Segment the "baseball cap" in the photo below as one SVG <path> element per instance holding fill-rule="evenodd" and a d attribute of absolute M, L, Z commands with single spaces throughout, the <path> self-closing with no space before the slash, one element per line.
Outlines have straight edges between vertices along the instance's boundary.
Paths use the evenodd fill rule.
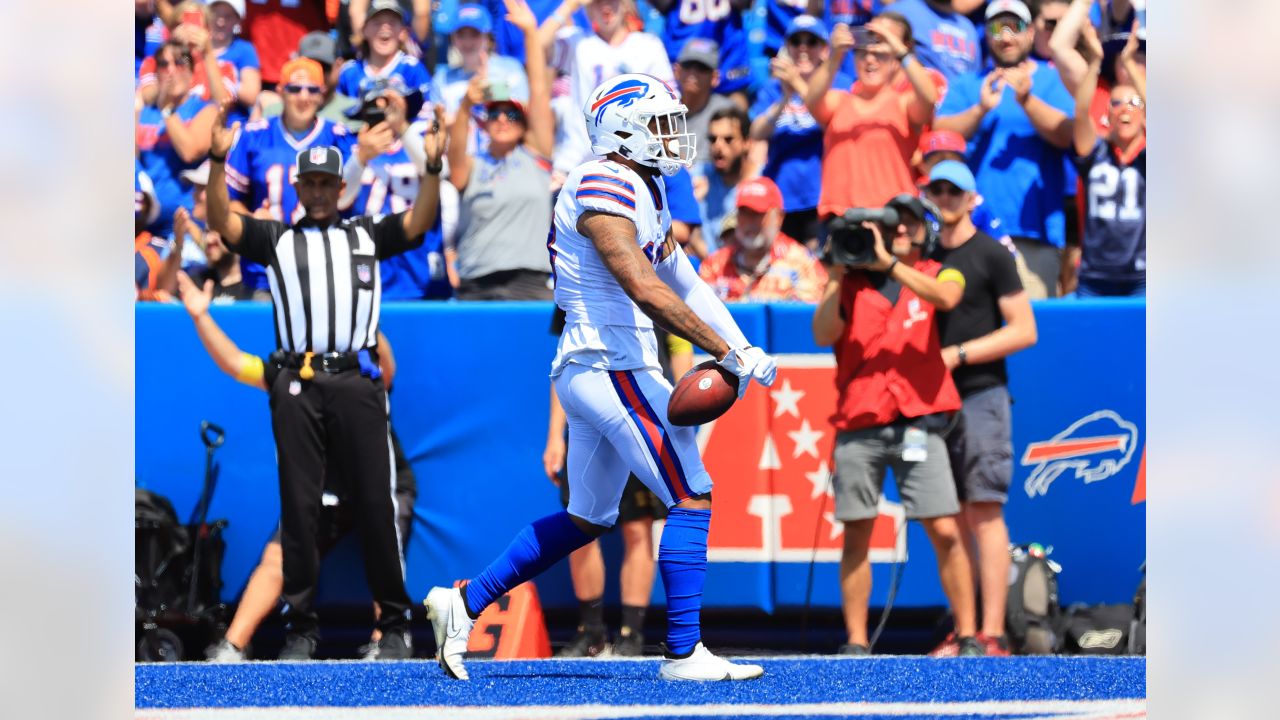
<path fill-rule="evenodd" d="M 326 86 L 324 71 L 320 64 L 315 60 L 303 57 L 288 60 L 282 67 L 280 75 L 282 84 L 289 83 L 293 75 L 300 71 L 304 72 L 313 83 L 322 87 Z"/>
<path fill-rule="evenodd" d="M 229 6 L 238 14 L 242 20 L 245 16 L 246 12 L 244 0 L 213 0 L 207 4 L 211 7 L 220 2 Z"/>
<path fill-rule="evenodd" d="M 823 22 L 814 16 L 802 14 L 793 18 L 786 30 L 785 37 L 789 39 L 792 35 L 803 32 L 811 34 L 819 38 L 825 43 L 829 44 L 829 34 L 828 30 Z"/>
<path fill-rule="evenodd" d="M 207 186 L 210 169 L 210 162 L 206 159 L 202 164 L 195 168 L 186 170 L 181 173 L 181 177 L 191 183 L 197 185 Z"/>
<path fill-rule="evenodd" d="M 990 20 L 1001 14 L 1012 14 L 1029 24 L 1033 21 L 1030 11 L 1025 3 L 1020 0 L 993 0 L 988 5 L 985 12 L 985 19 Z"/>
<path fill-rule="evenodd" d="M 762 213 L 766 212 L 771 209 L 783 209 L 784 203 L 780 190 L 772 180 L 763 176 L 744 181 L 738 185 L 735 205 L 739 208 L 747 208 Z"/>
<path fill-rule="evenodd" d="M 334 39 L 329 33 L 321 31 L 314 31 L 303 36 L 299 43 L 297 56 L 303 58 L 310 59 L 325 65 L 332 66 L 336 60 L 336 43 Z"/>
<path fill-rule="evenodd" d="M 976 188 L 976 181 L 970 169 L 965 164 L 955 160 L 944 160 L 933 167 L 928 180 L 928 184 L 940 181 L 946 181 L 967 192 L 974 192 Z"/>
<path fill-rule="evenodd" d="M 469 27 L 486 34 L 491 34 L 493 30 L 493 20 L 488 8 L 478 4 L 465 4 L 458 7 L 456 18 L 452 28 L 451 33 L 463 28 Z"/>
<path fill-rule="evenodd" d="M 721 222 L 718 234 L 721 236 L 725 234 L 736 230 L 738 223 L 738 218 L 736 210 L 726 214 L 723 218 Z"/>
<path fill-rule="evenodd" d="M 927 157 L 930 153 L 941 152 L 955 152 L 963 155 L 967 153 L 967 143 L 962 135 L 954 131 L 931 131 L 922 136 L 919 145 L 919 149 L 922 157 Z"/>
<path fill-rule="evenodd" d="M 311 172 L 330 174 L 342 178 L 342 162 L 341 153 L 336 147 L 324 146 L 317 146 L 298 152 L 296 160 L 297 173 L 299 176 Z"/>
<path fill-rule="evenodd" d="M 368 11 L 367 18 L 371 18 L 379 12 L 386 11 L 395 12 L 402 21 L 404 20 L 404 9 L 397 0 L 373 0 L 370 5 Z"/>
<path fill-rule="evenodd" d="M 683 46 L 676 60 L 682 65 L 695 62 L 704 65 L 712 70 L 718 69 L 719 61 L 719 46 L 717 42 L 708 38 L 695 37 L 688 40 Z"/>

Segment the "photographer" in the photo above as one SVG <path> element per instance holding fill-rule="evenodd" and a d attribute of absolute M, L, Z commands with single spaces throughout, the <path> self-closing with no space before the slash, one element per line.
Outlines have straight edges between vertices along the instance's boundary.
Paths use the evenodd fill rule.
<path fill-rule="evenodd" d="M 940 236 L 940 213 L 930 204 L 907 194 L 893 198 L 883 210 L 852 209 L 832 222 L 828 256 L 831 263 L 829 279 L 812 321 L 815 342 L 834 347 L 839 398 L 832 420 L 837 431 L 834 474 L 835 516 L 845 527 L 840 571 L 842 603 L 849 642 L 839 652 L 851 655 L 870 655 L 866 628 L 871 579 L 868 551 L 887 467 L 892 467 L 907 517 L 921 521 L 936 551 L 941 581 L 955 617 L 960 655 L 982 655 L 983 651 L 977 640 L 972 576 L 957 517 L 959 506 L 943 434 L 962 402 L 942 358 L 935 311 L 953 309 L 964 291 L 958 283 L 937 281 L 941 264 L 927 257 Z M 890 234 L 892 253 L 886 250 L 882 234 Z"/>

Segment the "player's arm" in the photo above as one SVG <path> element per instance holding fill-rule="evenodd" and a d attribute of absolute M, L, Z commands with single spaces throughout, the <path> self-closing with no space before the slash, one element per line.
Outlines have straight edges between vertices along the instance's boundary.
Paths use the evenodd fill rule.
<path fill-rule="evenodd" d="M 207 280 L 202 288 L 198 287 L 185 272 L 179 272 L 177 277 L 178 289 L 182 301 L 192 320 L 198 337 L 209 355 L 221 371 L 245 384 L 266 390 L 262 360 L 257 356 L 242 352 L 217 324 L 208 312 L 212 296 L 213 280 Z"/>
<path fill-rule="evenodd" d="M 733 348 L 745 347 L 750 345 L 724 304 L 710 287 L 697 273 L 681 248 L 675 243 L 673 238 L 668 238 L 671 249 L 669 256 L 656 266 L 656 273 L 661 280 L 674 290 L 681 299 L 687 305 Z"/>
<path fill-rule="evenodd" d="M 626 293 L 643 312 L 670 332 L 685 338 L 717 359 L 722 358 L 729 354 L 732 347 L 705 322 L 656 274 L 651 263 L 636 242 L 636 225 L 626 218 L 588 210 L 578 219 L 577 230 L 591 240 L 602 261 Z"/>
<path fill-rule="evenodd" d="M 440 198 L 440 175 L 445 144 L 445 136 L 442 105 L 436 104 L 434 108 L 434 119 L 430 130 L 424 134 L 423 148 L 426 156 L 426 173 L 420 177 L 417 195 L 412 206 L 404 214 L 402 218 L 405 235 L 411 240 L 419 240 L 435 223 L 437 218 Z"/>

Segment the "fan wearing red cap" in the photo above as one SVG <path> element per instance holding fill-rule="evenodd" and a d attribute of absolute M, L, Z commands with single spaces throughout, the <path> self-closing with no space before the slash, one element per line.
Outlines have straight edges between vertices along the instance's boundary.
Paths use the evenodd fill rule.
<path fill-rule="evenodd" d="M 752 302 L 786 301 L 817 302 L 828 277 L 826 271 L 806 247 L 781 232 L 784 212 L 782 193 L 773 181 L 764 176 L 744 181 L 738 186 L 736 200 L 737 226 L 730 242 L 702 262 L 699 274 L 717 293 L 722 300 Z"/>

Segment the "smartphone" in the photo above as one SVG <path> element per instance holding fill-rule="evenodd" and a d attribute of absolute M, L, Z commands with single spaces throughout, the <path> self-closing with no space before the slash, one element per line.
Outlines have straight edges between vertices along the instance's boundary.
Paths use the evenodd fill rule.
<path fill-rule="evenodd" d="M 203 28 L 204 24 L 204 14 L 198 9 L 188 9 L 183 12 L 181 24 L 199 28 Z"/>
<path fill-rule="evenodd" d="M 879 36 L 864 26 L 860 26 L 852 29 L 855 48 L 863 48 L 870 45 L 884 42 Z"/>

